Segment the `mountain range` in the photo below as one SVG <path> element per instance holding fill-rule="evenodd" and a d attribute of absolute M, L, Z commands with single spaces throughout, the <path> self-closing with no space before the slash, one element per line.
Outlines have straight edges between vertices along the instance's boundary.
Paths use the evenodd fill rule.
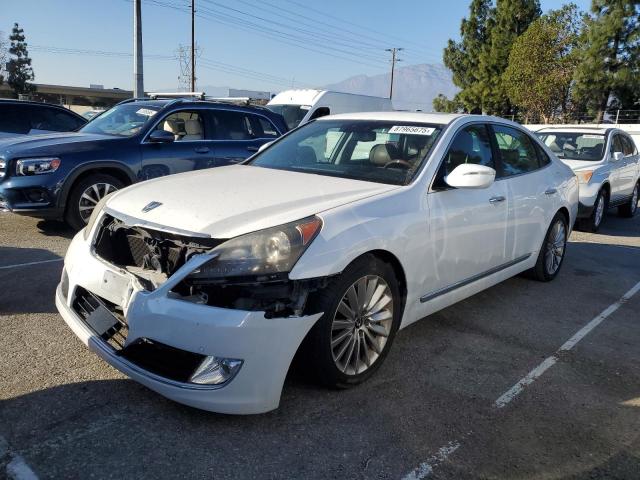
<path fill-rule="evenodd" d="M 414 110 L 433 111 L 432 101 L 440 92 L 450 98 L 458 91 L 453 83 L 450 71 L 442 64 L 419 64 L 396 68 L 394 76 L 394 83 L 393 102 L 394 108 L 401 110 Z M 380 96 L 389 96 L 390 73 L 371 76 L 359 75 L 351 77 L 339 82 L 327 85 L 323 88 L 342 92 Z"/>

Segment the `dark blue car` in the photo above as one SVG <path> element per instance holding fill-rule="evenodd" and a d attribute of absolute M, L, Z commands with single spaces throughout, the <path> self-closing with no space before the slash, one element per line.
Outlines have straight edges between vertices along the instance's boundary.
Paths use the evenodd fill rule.
<path fill-rule="evenodd" d="M 282 135 L 288 129 L 281 116 L 261 107 L 243 106 L 195 99 L 151 100 L 146 99 L 126 101 L 101 114 L 75 133 L 41 135 L 9 139 L 0 142 L 0 208 L 40 218 L 63 219 L 75 229 L 83 228 L 98 201 L 108 193 L 136 182 L 165 175 L 238 163 L 249 157 L 262 145 Z"/>

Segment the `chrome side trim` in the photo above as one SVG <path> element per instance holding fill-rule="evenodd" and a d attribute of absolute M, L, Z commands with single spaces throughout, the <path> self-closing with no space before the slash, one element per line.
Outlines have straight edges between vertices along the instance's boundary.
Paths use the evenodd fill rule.
<path fill-rule="evenodd" d="M 431 292 L 420 297 L 420 302 L 423 303 L 427 302 L 435 298 L 470 284 L 481 279 L 499 272 L 524 261 L 531 257 L 531 253 L 529 253 L 513 260 L 476 275 L 473 276 L 438 290 Z"/>

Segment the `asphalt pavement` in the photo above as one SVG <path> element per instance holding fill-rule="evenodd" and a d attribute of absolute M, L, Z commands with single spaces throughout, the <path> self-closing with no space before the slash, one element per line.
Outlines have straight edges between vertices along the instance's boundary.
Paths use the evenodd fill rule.
<path fill-rule="evenodd" d="M 0 478 L 85 478 L 362 479 L 640 479 L 640 293 L 632 290 L 640 281 L 640 218 L 621 219 L 612 211 L 598 234 L 573 232 L 562 271 L 555 281 L 543 284 L 518 276 L 401 330 L 384 365 L 368 383 L 346 391 L 327 390 L 307 382 L 301 365 L 295 363 L 286 382 L 280 407 L 276 411 L 256 416 L 229 416 L 200 411 L 171 402 L 120 374 L 86 349 L 55 311 L 54 293 L 71 233 L 61 225 L 0 212 Z"/>

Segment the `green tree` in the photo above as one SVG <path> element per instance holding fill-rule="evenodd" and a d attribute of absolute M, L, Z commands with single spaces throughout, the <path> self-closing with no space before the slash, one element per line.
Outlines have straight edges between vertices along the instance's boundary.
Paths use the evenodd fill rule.
<path fill-rule="evenodd" d="M 577 49 L 582 23 L 576 4 L 569 4 L 558 10 L 552 11 L 533 22 L 528 28 L 525 33 L 516 39 L 510 53 L 508 66 L 503 76 L 502 82 L 510 101 L 517 107 L 523 110 L 529 121 L 533 118 L 537 120 L 542 119 L 546 124 L 558 111 L 566 112 L 568 107 L 570 87 L 578 62 Z"/>
<path fill-rule="evenodd" d="M 492 0 L 472 0 L 469 9 L 469 17 L 462 20 L 460 30 L 460 42 L 449 40 L 447 46 L 444 51 L 443 58 L 444 63 L 452 73 L 453 83 L 461 89 L 453 101 L 461 105 L 464 110 L 474 113 L 480 113 L 482 109 L 481 98 L 479 94 L 480 87 L 479 60 L 481 53 L 487 46 L 492 12 Z M 434 100 L 434 109 L 438 100 L 440 108 L 445 106 L 444 100 L 451 102 L 443 95 Z"/>
<path fill-rule="evenodd" d="M 448 99 L 445 95 L 439 94 L 433 99 L 432 103 L 433 107 L 436 112 L 455 113 L 462 111 L 464 108 L 456 99 L 452 100 Z"/>
<path fill-rule="evenodd" d="M 7 43 L 5 39 L 4 32 L 0 31 L 0 85 L 4 84 L 4 80 L 6 75 L 6 66 L 8 59 L 8 48 Z"/>
<path fill-rule="evenodd" d="M 597 115 L 597 122 L 602 121 L 603 115 L 612 101 L 619 108 L 632 108 L 637 104 L 640 94 L 640 0 L 592 0 L 591 14 L 587 19 L 584 33 L 581 60 L 575 75 L 575 93 L 576 99 Z"/>
<path fill-rule="evenodd" d="M 31 65 L 32 61 L 28 53 L 27 46 L 23 29 L 16 23 L 15 23 L 11 34 L 9 38 L 10 42 L 9 55 L 10 53 L 10 59 L 7 65 L 7 82 L 13 90 L 15 95 L 28 94 L 35 92 L 35 85 L 29 82 L 34 80 L 35 76 Z"/>
<path fill-rule="evenodd" d="M 479 66 L 482 106 L 484 112 L 504 116 L 515 113 L 508 96 L 503 81 L 503 74 L 507 68 L 512 47 L 517 38 L 525 32 L 531 23 L 539 17 L 541 13 L 539 0 L 497 0 L 496 6 L 492 16 L 491 25 L 487 48 L 483 49 L 480 57 Z"/>

